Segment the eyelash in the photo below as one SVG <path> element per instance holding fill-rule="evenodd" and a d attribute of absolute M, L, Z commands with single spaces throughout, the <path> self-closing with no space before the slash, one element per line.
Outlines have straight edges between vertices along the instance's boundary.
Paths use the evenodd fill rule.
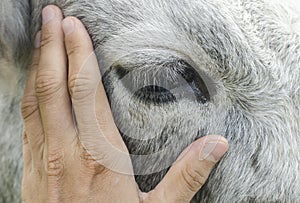
<path fill-rule="evenodd" d="M 203 80 L 198 72 L 192 67 L 183 61 L 179 61 L 176 68 L 172 67 L 165 67 L 153 69 L 142 69 L 134 70 L 130 72 L 126 69 L 119 65 L 114 67 L 115 72 L 119 77 L 123 84 L 133 95 L 136 99 L 145 104 L 152 104 L 157 105 L 173 103 L 180 99 L 187 98 L 195 100 L 199 103 L 205 104 L 210 101 L 210 97 L 207 86 Z"/>

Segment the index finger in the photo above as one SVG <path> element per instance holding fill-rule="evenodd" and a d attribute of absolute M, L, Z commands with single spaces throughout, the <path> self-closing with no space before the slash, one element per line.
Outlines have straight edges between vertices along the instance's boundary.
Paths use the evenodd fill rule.
<path fill-rule="evenodd" d="M 90 154 L 101 164 L 110 169 L 118 172 L 132 175 L 133 173 L 130 158 L 126 147 L 115 125 L 106 94 L 101 80 L 101 76 L 96 56 L 93 51 L 93 46 L 90 38 L 82 23 L 77 19 L 73 17 L 67 17 L 63 22 L 63 27 L 65 34 L 66 49 L 67 51 L 69 63 L 69 89 L 75 114 L 79 132 L 79 136 L 81 143 Z"/>

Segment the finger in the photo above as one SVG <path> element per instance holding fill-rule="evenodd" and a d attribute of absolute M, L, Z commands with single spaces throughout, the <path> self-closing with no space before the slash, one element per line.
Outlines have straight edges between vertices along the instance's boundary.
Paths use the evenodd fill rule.
<path fill-rule="evenodd" d="M 36 93 L 38 98 L 40 111 L 44 129 L 46 146 L 47 146 L 48 154 L 55 154 L 61 151 L 64 147 L 69 145 L 75 138 L 75 133 L 72 133 L 74 127 L 71 110 L 71 106 L 67 86 L 67 78 L 66 55 L 64 45 L 63 33 L 62 31 L 61 24 L 63 19 L 63 15 L 58 7 L 52 5 L 44 8 L 42 14 L 43 20 L 42 31 L 41 50 L 40 61 L 37 75 L 36 86 Z"/>
<path fill-rule="evenodd" d="M 41 32 L 38 32 L 36 36 L 35 43 L 35 48 L 33 53 L 32 62 L 30 70 L 29 75 L 25 88 L 24 95 L 22 101 L 21 109 L 22 115 L 24 122 L 24 135 L 26 135 L 26 145 L 28 149 L 27 151 L 31 153 L 32 158 L 35 162 L 39 160 L 40 162 L 41 158 L 40 150 L 44 141 L 42 124 L 39 110 L 38 106 L 38 102 L 35 91 L 35 85 L 37 70 L 39 62 L 40 56 L 40 40 Z"/>
<path fill-rule="evenodd" d="M 220 159 L 225 153 L 228 149 L 228 144 L 225 138 L 218 136 L 207 136 L 200 139 L 196 141 L 189 147 L 187 151 L 182 154 L 174 164 L 161 182 L 154 190 L 143 198 L 151 198 L 152 202 L 157 202 L 162 199 L 165 202 L 189 202 L 198 191 L 199 191 L 206 181 L 210 173 L 214 166 Z"/>
<path fill-rule="evenodd" d="M 115 125 L 107 98 L 101 81 L 101 77 L 97 60 L 95 55 L 93 52 L 93 46 L 88 34 L 83 25 L 79 20 L 73 17 L 67 17 L 63 22 L 63 29 L 65 33 L 66 50 L 67 50 L 69 65 L 69 89 L 78 127 L 80 140 L 84 146 L 93 157 L 99 160 L 103 159 L 104 156 L 109 168 L 118 165 L 122 168 L 128 168 L 131 172 L 131 163 L 124 143 Z"/>

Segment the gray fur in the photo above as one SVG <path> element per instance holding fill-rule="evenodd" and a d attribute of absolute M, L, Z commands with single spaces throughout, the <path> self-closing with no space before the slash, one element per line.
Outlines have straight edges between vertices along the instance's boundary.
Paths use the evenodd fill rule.
<path fill-rule="evenodd" d="M 299 4 L 291 0 L 285 2 L 265 0 L 175 0 L 171 1 L 157 0 L 97 0 L 93 1 L 77 0 L 30 2 L 20 0 L 18 4 L 5 0 L 0 3 L 0 49 L 0 85 L 1 98 L 0 107 L 0 127 L 1 131 L 0 144 L 0 201 L 15 202 L 20 198 L 21 156 L 21 121 L 18 110 L 28 63 L 25 59 L 29 58 L 28 41 L 39 28 L 41 8 L 48 3 L 54 3 L 62 8 L 66 16 L 73 15 L 81 19 L 87 28 L 93 40 L 101 66 L 106 90 L 110 100 L 116 123 L 122 133 L 130 151 L 135 154 L 150 154 L 157 151 L 163 146 L 172 146 L 153 162 L 132 158 L 136 172 L 140 173 L 145 169 L 154 169 L 167 162 L 172 162 L 185 147 L 195 139 L 206 134 L 223 134 L 230 141 L 230 150 L 214 170 L 205 186 L 194 198 L 194 202 L 287 202 L 296 203 L 300 202 L 300 98 L 300 44 L 299 27 L 300 9 Z M 192 61 L 190 65 L 202 72 L 214 82 L 210 86 L 215 92 L 207 104 L 198 103 L 193 97 L 178 97 L 175 103 L 156 105 L 141 103 L 126 86 L 129 81 L 118 79 L 115 67 L 120 66 L 132 71 L 134 84 L 145 85 L 139 78 L 143 77 L 151 82 L 153 73 L 167 67 L 181 68 L 180 59 Z M 150 175 L 141 175 L 136 178 L 142 190 L 147 191 L 153 188 L 166 172 L 164 171 Z M 31 10 L 35 10 L 30 24 L 29 18 Z M 129 139 L 133 135 L 140 135 L 139 139 Z M 19 14 L 12 18 L 8 17 L 13 13 Z M 22 53 L 28 53 L 26 58 Z M 173 73 L 168 73 L 171 79 Z M 107 64 L 111 69 L 106 69 Z"/>

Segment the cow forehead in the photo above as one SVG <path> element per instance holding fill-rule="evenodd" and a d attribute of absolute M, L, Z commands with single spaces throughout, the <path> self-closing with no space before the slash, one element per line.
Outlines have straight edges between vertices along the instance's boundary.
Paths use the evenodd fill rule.
<path fill-rule="evenodd" d="M 300 73 L 299 64 L 300 53 L 299 48 L 299 36 L 294 30 L 292 26 L 297 18 L 294 11 L 285 8 L 276 1 L 260 0 L 255 1 L 245 0 L 219 0 L 215 1 L 199 0 L 176 0 L 172 1 L 158 0 L 104 0 L 90 1 L 82 0 L 78 1 L 72 0 L 62 1 L 44 1 L 45 4 L 54 3 L 62 7 L 66 16 L 74 15 L 81 19 L 87 28 L 96 47 L 103 46 L 107 54 L 120 56 L 124 53 L 134 52 L 147 46 L 152 48 L 163 47 L 163 51 L 170 49 L 190 58 L 198 67 L 203 69 L 217 79 L 229 78 L 231 84 L 237 84 L 242 78 L 246 78 L 254 84 L 264 81 L 277 81 L 272 85 L 279 89 L 285 87 L 286 91 L 298 91 Z"/>

